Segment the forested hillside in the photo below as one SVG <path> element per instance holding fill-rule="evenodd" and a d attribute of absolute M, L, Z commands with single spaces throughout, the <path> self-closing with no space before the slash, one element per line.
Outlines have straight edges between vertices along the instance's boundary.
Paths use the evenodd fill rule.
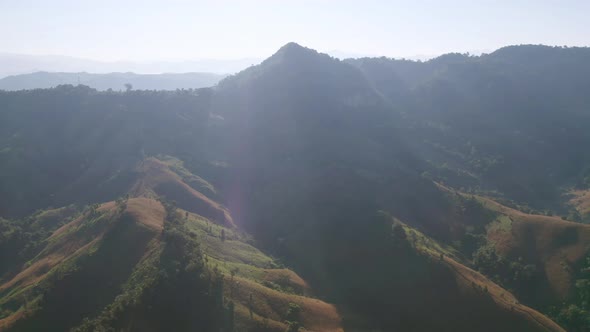
<path fill-rule="evenodd" d="M 338 60 L 290 42 L 261 64 L 226 78 L 214 87 L 171 91 L 100 91 L 81 85 L 0 93 L 0 298 L 0 331 L 27 331 L 42 326 L 53 331 L 147 331 L 173 330 L 276 331 L 590 331 L 588 260 L 590 256 L 590 230 L 587 199 L 590 182 L 590 50 L 586 48 L 557 48 L 541 46 L 510 46 L 482 56 L 450 54 L 425 62 L 376 58 Z"/>

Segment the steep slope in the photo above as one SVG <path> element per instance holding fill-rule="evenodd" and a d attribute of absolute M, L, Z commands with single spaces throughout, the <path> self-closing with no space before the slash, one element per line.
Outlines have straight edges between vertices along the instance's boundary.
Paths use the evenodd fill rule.
<path fill-rule="evenodd" d="M 485 198 L 478 198 L 484 202 L 485 206 L 509 218 L 508 228 L 497 227 L 488 229 L 488 238 L 500 254 L 513 259 L 521 258 L 525 261 L 540 266 L 544 282 L 533 287 L 534 296 L 527 294 L 537 305 L 557 304 L 573 295 L 577 267 L 590 253 L 590 225 L 571 222 L 554 216 L 531 215 L 502 205 Z"/>
<path fill-rule="evenodd" d="M 106 203 L 58 229 L 48 239 L 45 249 L 12 278 L 3 281 L 0 287 L 0 304 L 3 308 L 0 331 L 24 331 L 39 328 L 49 331 L 61 331 L 77 326 L 82 331 L 108 327 L 120 327 L 127 331 L 158 331 L 161 322 L 150 328 L 145 305 L 162 306 L 151 294 L 164 286 L 154 268 L 166 261 L 172 234 L 162 233 L 169 223 L 175 223 L 160 202 L 145 198 L 133 198 L 126 201 Z M 225 305 L 231 304 L 232 323 L 238 328 L 259 329 L 267 331 L 283 331 L 290 325 L 299 326 L 309 331 L 342 331 L 339 313 L 333 305 L 306 296 L 312 292 L 305 281 L 292 271 L 278 266 L 275 261 L 247 243 L 248 238 L 232 229 L 217 225 L 199 215 L 181 211 L 174 211 L 175 218 L 181 218 L 186 231 L 202 249 L 205 258 L 203 271 L 220 284 L 214 286 Z M 202 301 L 201 308 L 217 308 L 214 299 L 194 292 L 192 302 Z M 173 295 L 183 291 L 183 282 L 168 285 Z M 189 311 L 176 318 L 186 320 L 185 314 L 195 314 Z M 157 320 L 167 321 L 165 314 Z M 202 282 L 195 276 L 192 283 Z"/>
<path fill-rule="evenodd" d="M 47 330 L 66 330 L 74 325 L 82 317 L 87 317 L 112 301 L 118 293 L 118 288 L 130 275 L 135 264 L 160 241 L 158 237 L 163 228 L 164 210 L 160 203 L 140 198 L 130 200 L 124 210 L 112 203 L 107 203 L 96 209 L 89 210 L 83 215 L 55 231 L 47 240 L 47 246 L 38 256 L 23 266 L 23 270 L 0 286 L 2 307 L 9 312 L 8 316 L 3 318 L 1 327 L 16 331 L 24 331 L 42 327 Z"/>
<path fill-rule="evenodd" d="M 402 329 L 429 330 L 437 326 L 449 330 L 490 329 L 545 330 L 526 315 L 505 313 L 505 306 L 472 298 L 457 288 L 455 273 L 417 253 L 394 250 L 389 236 L 391 227 L 383 224 L 374 217 L 377 210 L 386 210 L 411 224 L 427 228 L 442 238 L 449 237 L 452 227 L 438 223 L 437 211 L 444 211 L 449 203 L 432 182 L 420 175 L 426 166 L 409 151 L 407 142 L 399 136 L 397 126 L 403 123 L 402 118 L 355 67 L 294 44 L 288 44 L 267 61 L 221 83 L 213 97 L 212 112 L 225 118 L 218 126 L 229 134 L 222 138 L 222 151 L 232 175 L 222 187 L 227 196 L 228 205 L 243 226 L 259 240 L 263 246 L 283 257 L 324 297 L 343 308 L 346 328 L 361 330 L 374 329 Z M 460 319 L 465 311 L 479 307 L 470 320 Z M 420 312 L 430 312 L 428 321 L 420 319 Z M 336 76 L 346 83 L 333 86 Z M 355 103 L 350 103 L 349 96 L 358 96 Z M 560 330 L 552 322 L 548 330 Z M 551 321 L 535 312 L 539 320 Z M 329 89 L 319 89 L 322 84 L 330 85 Z M 413 298 L 411 303 L 400 299 Z"/>
<path fill-rule="evenodd" d="M 176 202 L 179 207 L 193 212 L 197 212 L 210 220 L 230 226 L 235 226 L 229 211 L 219 204 L 187 184 L 183 180 L 180 176 L 170 169 L 170 165 L 156 158 L 148 158 L 140 163 L 137 167 L 137 181 L 131 188 L 129 192 L 132 196 L 160 197 L 164 197 L 168 200 Z M 196 176 L 192 175 L 199 183 L 203 185 L 209 190 L 214 189 L 211 185 Z"/>
<path fill-rule="evenodd" d="M 546 313 L 553 307 L 578 296 L 578 280 L 581 268 L 590 254 L 590 225 L 568 221 L 561 217 L 526 213 L 499 203 L 487 197 L 462 193 L 439 184 L 439 188 L 455 200 L 462 213 L 453 212 L 450 219 L 457 221 L 458 230 L 452 238 L 442 241 L 457 251 L 453 255 L 463 263 L 473 267 L 517 295 L 522 302 Z"/>
<path fill-rule="evenodd" d="M 188 229 L 195 232 L 199 238 L 207 266 L 212 270 L 217 270 L 225 275 L 225 296 L 235 302 L 236 330 L 258 329 L 272 331 L 285 331 L 289 325 L 288 321 L 292 321 L 292 325 L 298 325 L 307 331 L 342 331 L 340 314 L 334 305 L 309 297 L 313 292 L 307 282 L 294 272 L 279 265 L 276 261 L 248 243 L 252 239 L 237 230 L 214 224 L 199 215 L 186 213 Z M 294 317 L 288 316 L 291 311 Z"/>
<path fill-rule="evenodd" d="M 11 272 L 15 267 L 24 262 L 29 260 L 38 254 L 42 248 L 42 241 L 46 239 L 53 231 L 79 216 L 79 212 L 77 207 L 71 205 L 66 207 L 56 209 L 40 210 L 23 220 L 8 220 L 0 218 L 0 278 L 6 278 L 6 274 Z"/>
<path fill-rule="evenodd" d="M 564 331 L 559 326 L 539 312 L 520 304 L 515 297 L 480 274 L 464 266 L 440 249 L 436 242 L 408 227 L 402 236 L 391 223 L 391 218 L 365 218 L 365 230 L 357 228 L 354 235 L 348 234 L 344 225 L 338 226 L 337 237 L 342 238 L 342 242 L 332 240 L 315 253 L 324 256 L 322 271 L 331 282 L 330 301 L 339 304 L 343 313 L 345 329 L 358 330 L 403 330 L 428 331 L 432 330 L 455 331 Z"/>
<path fill-rule="evenodd" d="M 583 90 L 590 86 L 590 66 L 587 61 L 590 49 L 522 45 L 502 48 L 490 54 L 478 56 L 450 54 L 425 62 L 416 62 L 383 58 L 350 60 L 348 62 L 359 68 L 381 93 L 397 105 L 404 113 L 407 121 L 402 127 L 403 135 L 411 145 L 414 152 L 431 163 L 430 175 L 452 186 L 490 193 L 498 192 L 508 198 L 540 210 L 549 208 L 563 214 L 566 209 L 561 198 L 564 188 L 583 183 L 590 160 L 590 156 L 583 148 L 590 140 L 587 128 L 590 118 L 587 108 L 590 101 Z"/>
<path fill-rule="evenodd" d="M 488 305 L 487 311 L 490 316 L 495 315 L 493 311 L 499 311 L 495 314 L 506 317 L 500 318 L 503 322 L 511 321 L 509 328 L 514 330 L 539 329 L 549 331 L 563 331 L 563 329 L 541 313 L 520 303 L 515 296 L 491 281 L 483 275 L 460 263 L 452 248 L 442 246 L 415 229 L 404 225 L 404 229 L 412 246 L 418 251 L 432 258 L 432 264 L 439 264 L 445 266 L 456 279 L 456 291 L 461 295 L 454 295 L 458 297 L 464 296 L 474 302 L 469 305 L 473 308 L 479 305 Z M 485 328 L 476 325 L 470 328 L 478 331 Z M 501 330 L 505 328 L 499 327 L 485 327 L 492 329 Z M 524 327 L 516 327 L 522 323 Z M 521 318 L 525 323 L 521 322 Z"/>

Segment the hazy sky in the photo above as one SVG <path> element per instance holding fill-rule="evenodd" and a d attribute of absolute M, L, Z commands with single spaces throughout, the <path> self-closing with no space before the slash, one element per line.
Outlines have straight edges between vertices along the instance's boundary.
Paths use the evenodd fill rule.
<path fill-rule="evenodd" d="M 228 1 L 193 1 L 68 0 L 35 1 L 25 0 L 0 0 L 0 52 L 9 53 L 68 55 L 100 60 L 172 60 L 214 58 L 230 59 L 268 56 L 285 43 L 292 41 L 323 51 L 337 50 L 351 53 L 394 56 L 435 55 L 453 51 L 493 50 L 504 45 L 527 43 L 557 45 L 590 46 L 590 0 L 510 0 L 480 1 L 476 0 L 436 1 L 378 1 L 374 0 L 354 1 L 305 0 L 293 1 L 268 0 Z"/>

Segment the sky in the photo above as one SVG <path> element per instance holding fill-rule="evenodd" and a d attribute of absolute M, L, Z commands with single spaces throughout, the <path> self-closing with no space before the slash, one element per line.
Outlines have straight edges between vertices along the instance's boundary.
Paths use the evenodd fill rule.
<path fill-rule="evenodd" d="M 538 44 L 580 46 L 590 46 L 590 0 L 502 0 L 408 1 L 390 0 L 386 1 L 308 0 L 189 1 L 177 0 L 158 1 L 112 0 L 59 0 L 43 1 L 21 0 L 0 0 L 0 53 L 43 55 L 64 55 L 104 61 L 130 60 L 135 61 L 260 58 L 268 57 L 284 44 L 293 41 L 319 51 L 394 57 L 432 56 L 452 52 L 489 52 L 506 45 L 523 44 Z"/>

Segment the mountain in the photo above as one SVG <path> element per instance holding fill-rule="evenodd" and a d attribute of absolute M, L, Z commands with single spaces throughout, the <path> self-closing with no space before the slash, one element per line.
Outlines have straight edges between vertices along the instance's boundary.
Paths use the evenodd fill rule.
<path fill-rule="evenodd" d="M 28 331 L 38 329 L 57 331 L 65 330 L 92 331 L 108 328 L 149 331 L 201 329 L 212 330 L 225 327 L 228 323 L 241 329 L 262 328 L 270 330 L 285 330 L 287 326 L 283 319 L 293 315 L 294 324 L 302 324 L 314 330 L 340 331 L 341 319 L 334 306 L 310 297 L 312 291 L 304 280 L 249 244 L 248 239 L 234 228 L 221 226 L 199 215 L 182 210 L 163 202 L 142 196 L 93 206 L 73 214 L 68 222 L 58 225 L 29 264 L 19 274 L 11 274 L 0 287 L 3 294 L 2 305 L 8 313 L 12 308 L 24 305 L 23 309 L 0 320 L 0 325 L 12 331 Z M 94 318 L 80 321 L 81 316 Z"/>
<path fill-rule="evenodd" d="M 588 58 L 590 54 L 589 48 L 560 48 L 531 45 L 505 47 L 490 54 L 474 57 L 458 54 L 450 54 L 422 63 L 384 59 L 363 59 L 350 61 L 374 81 L 378 90 L 395 103 L 401 105 L 407 117 L 415 123 L 408 135 L 420 132 L 410 142 L 428 140 L 428 144 L 418 144 L 412 149 L 434 163 L 439 177 L 454 178 L 455 186 L 478 188 L 489 192 L 496 191 L 513 200 L 530 205 L 532 209 L 550 208 L 566 214 L 561 196 L 565 186 L 584 185 L 588 173 L 589 155 L 577 148 L 588 142 L 589 134 L 586 128 L 590 114 L 586 106 L 590 101 L 582 90 L 590 86 Z M 453 165 L 450 170 L 440 168 L 444 164 Z"/>
<path fill-rule="evenodd" d="M 72 73 L 83 72 L 101 73 L 124 72 L 132 72 L 146 74 L 171 73 L 204 72 L 221 74 L 234 73 L 253 65 L 259 63 L 261 59 L 252 58 L 232 59 L 225 60 L 221 59 L 210 59 L 175 61 L 159 61 L 145 62 L 123 61 L 102 61 L 59 55 L 30 55 L 20 54 L 0 53 L 0 74 L 0 78 L 7 76 L 14 75 L 27 74 L 41 71 L 50 72 L 68 72 Z"/>
<path fill-rule="evenodd" d="M 339 60 L 290 42 L 261 64 L 225 78 L 212 88 L 171 91 L 100 91 L 84 86 L 62 85 L 50 89 L 0 91 L 0 220 L 0 327 L 6 331 L 50 330 L 94 331 L 99 330 L 150 331 L 172 330 L 319 331 L 587 331 L 590 253 L 586 202 L 590 164 L 588 125 L 588 49 L 517 45 L 482 56 L 450 54 L 424 62 L 378 58 Z"/>
<path fill-rule="evenodd" d="M 126 88 L 124 84 L 131 84 L 133 88 L 143 90 L 161 90 L 192 89 L 212 86 L 224 78 L 224 75 L 205 73 L 161 74 L 110 73 L 106 74 L 74 73 L 61 73 L 35 72 L 35 73 L 10 76 L 0 79 L 0 90 L 5 90 L 10 91 L 27 89 L 50 88 L 68 84 L 73 85 L 82 84 L 98 90 L 122 90 Z"/>

